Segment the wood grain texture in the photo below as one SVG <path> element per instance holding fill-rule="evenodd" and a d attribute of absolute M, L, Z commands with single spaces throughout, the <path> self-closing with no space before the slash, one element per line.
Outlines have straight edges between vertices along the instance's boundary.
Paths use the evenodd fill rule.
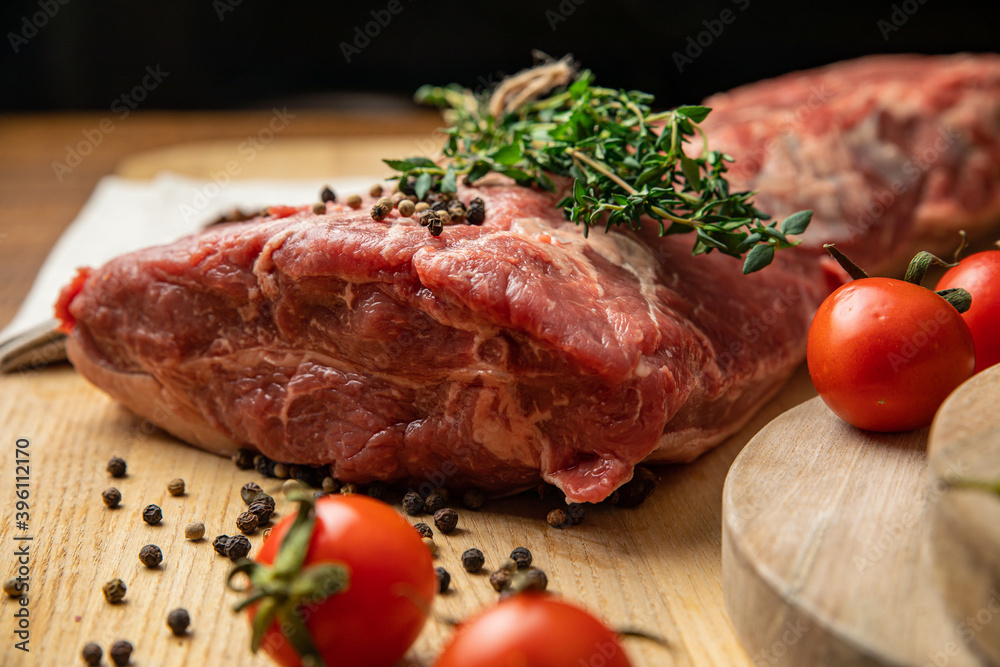
<path fill-rule="evenodd" d="M 897 434 L 879 434 L 855 429 L 839 419 L 816 397 L 774 420 L 752 439 L 733 464 L 726 481 L 723 498 L 723 583 L 728 612 L 749 653 L 758 664 L 803 665 L 947 665 L 957 667 L 980 664 L 946 612 L 933 579 L 928 536 L 927 508 L 940 500 L 942 489 L 928 485 L 926 457 L 927 429 Z"/>

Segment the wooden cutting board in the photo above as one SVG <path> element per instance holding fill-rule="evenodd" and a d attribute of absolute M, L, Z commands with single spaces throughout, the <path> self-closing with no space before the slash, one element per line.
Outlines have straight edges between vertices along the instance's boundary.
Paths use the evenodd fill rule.
<path fill-rule="evenodd" d="M 726 480 L 723 498 L 723 583 L 729 614 L 752 659 L 759 664 L 802 665 L 944 665 L 959 667 L 986 664 L 976 652 L 976 636 L 1000 636 L 1000 594 L 995 590 L 1000 539 L 1000 498 L 949 487 L 957 477 L 1000 476 L 1000 415 L 995 408 L 1000 392 L 1000 366 L 980 374 L 955 391 L 936 416 L 933 447 L 950 453 L 929 475 L 927 461 L 928 429 L 898 434 L 879 434 L 857 430 L 838 419 L 817 397 L 780 416 L 756 435 L 737 457 Z M 932 519 L 943 508 L 955 509 L 956 496 L 964 505 L 941 520 L 938 532 L 932 531 Z M 950 615 L 939 591 L 946 589 L 958 602 Z M 968 549 L 955 549 L 955 532 L 961 524 Z M 955 552 L 972 553 L 978 548 L 981 558 L 956 558 Z M 975 452 L 963 459 L 950 444 Z M 935 564 L 947 577 L 935 578 Z M 990 616 L 969 624 L 980 613 Z"/>
<path fill-rule="evenodd" d="M 4 665 L 82 665 L 78 654 L 85 643 L 95 640 L 107 650 L 114 640 L 125 637 L 135 645 L 134 665 L 267 665 L 266 658 L 250 656 L 248 624 L 230 610 L 237 597 L 223 586 L 228 562 L 214 553 L 209 540 L 219 533 L 235 533 L 234 520 L 243 507 L 237 489 L 251 479 L 276 493 L 278 484 L 237 468 L 231 462 L 184 445 L 131 415 L 64 366 L 0 377 L 0 506 L 4 519 L 0 524 L 0 576 L 12 574 L 14 536 L 30 535 L 30 655 L 11 648 L 15 600 L 0 599 L 0 630 L 6 639 L 0 654 Z M 776 416 L 814 395 L 803 368 L 738 434 L 691 465 L 661 467 L 662 482 L 652 497 L 637 509 L 599 508 L 589 511 L 583 524 L 564 531 L 549 527 L 543 518 L 560 500 L 524 496 L 491 502 L 480 512 L 460 511 L 462 532 L 438 539 L 442 553 L 438 562 L 453 574 L 453 591 L 435 601 L 435 612 L 441 618 L 463 618 L 497 598 L 483 575 L 467 575 L 458 564 L 462 550 L 476 545 L 486 553 L 488 567 L 497 565 L 515 546 L 528 546 L 549 576 L 552 589 L 585 605 L 618 627 L 638 627 L 666 638 L 666 646 L 629 638 L 625 645 L 635 667 L 681 665 L 726 667 L 751 664 L 725 613 L 721 575 L 721 501 L 723 481 L 735 456 L 751 437 Z M 287 147 L 278 139 L 254 161 L 254 177 L 281 176 L 294 164 L 297 176 L 315 175 L 318 183 L 333 176 L 362 172 L 351 165 L 352 156 L 369 154 L 352 142 L 294 142 Z M 126 176 L 149 177 L 161 163 L 189 176 L 206 178 L 235 154 L 235 146 L 193 145 L 155 155 L 139 155 L 122 167 Z M 16 440 L 26 438 L 30 471 L 29 530 L 20 532 L 14 525 Z M 404 664 L 428 666 L 452 630 L 437 618 L 429 623 Z M 177 606 L 187 607 L 193 620 L 190 637 L 173 638 L 164 624 L 168 611 Z M 129 584 L 125 605 L 111 606 L 104 601 L 99 585 L 117 575 Z M 165 559 L 159 570 L 146 570 L 136 556 L 147 542 L 161 546 Z M 426 143 L 426 137 L 404 137 L 394 146 L 380 146 L 380 154 L 409 155 Z M 194 519 L 206 523 L 208 539 L 195 544 L 182 539 L 183 526 Z M 129 476 L 113 481 L 104 470 L 108 459 L 116 454 L 128 460 Z M 111 511 L 101 505 L 100 491 L 114 483 L 124 496 L 121 508 Z M 163 524 L 152 528 L 140 522 L 140 511 L 149 502 L 162 506 Z M 178 499 L 167 495 L 166 485 L 174 476 L 185 479 L 189 492 Z M 255 551 L 262 539 L 259 534 L 250 539 Z"/>

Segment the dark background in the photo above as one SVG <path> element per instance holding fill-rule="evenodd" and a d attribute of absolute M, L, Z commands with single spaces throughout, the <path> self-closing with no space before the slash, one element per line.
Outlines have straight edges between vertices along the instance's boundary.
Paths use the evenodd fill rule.
<path fill-rule="evenodd" d="M 371 92 L 377 104 L 406 104 L 419 84 L 457 82 L 475 88 L 530 65 L 532 48 L 558 56 L 569 53 L 597 73 L 599 84 L 640 89 L 657 94 L 657 107 L 690 103 L 716 91 L 793 70 L 872 53 L 897 52 L 941 53 L 1000 50 L 1000 3 L 958 3 L 941 0 L 812 4 L 755 0 L 656 2 L 649 0 L 508 0 L 502 3 L 398 0 L 403 10 L 395 16 L 384 12 L 389 0 L 347 4 L 309 0 L 266 2 L 247 0 L 64 0 L 3 0 L 0 9 L 0 110 L 108 109 L 115 99 L 141 82 L 147 66 L 160 66 L 170 78 L 150 93 L 141 108 L 171 109 L 267 107 L 277 103 L 300 107 L 354 108 L 372 106 Z M 348 64 L 340 43 L 355 40 L 355 29 L 373 20 L 372 10 L 392 18 Z M 673 55 L 688 50 L 696 56 L 679 71 Z M 733 13 L 729 26 L 718 20 L 726 8 Z M 899 26 L 885 36 L 894 12 Z M 705 47 L 689 47 L 700 34 Z M 24 21 L 42 24 L 34 34 Z M 27 39 L 13 46 L 12 34 Z"/>

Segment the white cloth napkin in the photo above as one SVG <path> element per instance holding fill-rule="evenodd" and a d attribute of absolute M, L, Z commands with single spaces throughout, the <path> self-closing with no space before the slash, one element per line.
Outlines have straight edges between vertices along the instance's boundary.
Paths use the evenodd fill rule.
<path fill-rule="evenodd" d="M 204 224 L 237 207 L 249 211 L 276 204 L 299 205 L 318 201 L 321 188 L 328 183 L 338 195 L 366 190 L 378 177 L 363 177 L 330 180 L 233 180 L 227 183 L 195 180 L 164 172 L 152 181 L 136 181 L 110 176 L 102 179 L 77 217 L 58 240 L 43 264 L 28 294 L 15 317 L 0 333 L 0 342 L 53 318 L 53 305 L 61 288 L 69 282 L 80 266 L 98 266 L 117 255 L 144 247 L 167 243 L 201 228 Z"/>

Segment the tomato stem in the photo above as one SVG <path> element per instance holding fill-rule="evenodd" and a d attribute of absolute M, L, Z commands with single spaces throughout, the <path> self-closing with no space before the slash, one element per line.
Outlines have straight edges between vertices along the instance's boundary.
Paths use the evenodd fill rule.
<path fill-rule="evenodd" d="M 957 263 L 950 263 L 926 251 L 920 251 L 910 262 L 903 280 L 919 286 L 929 268 L 933 262 L 947 268 L 957 266 Z"/>
<path fill-rule="evenodd" d="M 960 313 L 965 313 L 971 307 L 972 299 L 971 293 L 962 288 L 950 288 L 935 292 L 949 303 Z"/>
<path fill-rule="evenodd" d="M 825 244 L 823 246 L 846 272 L 850 275 L 852 279 L 861 279 L 869 277 L 867 273 L 859 267 L 843 253 L 832 244 Z"/>

